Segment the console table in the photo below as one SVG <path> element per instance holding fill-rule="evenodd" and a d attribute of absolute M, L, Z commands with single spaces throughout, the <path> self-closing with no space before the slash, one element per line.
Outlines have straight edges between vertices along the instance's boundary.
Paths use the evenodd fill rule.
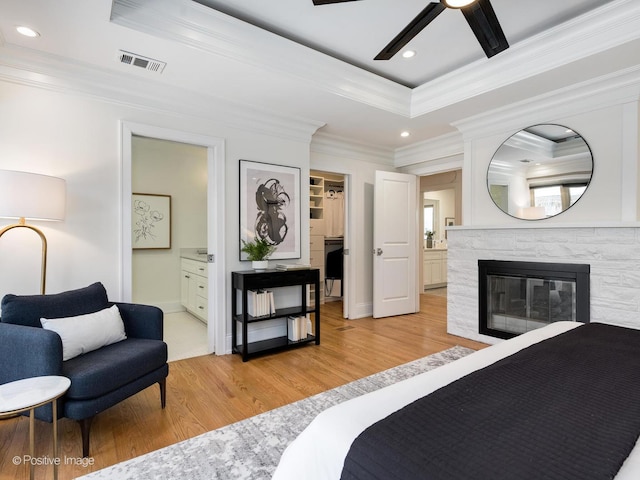
<path fill-rule="evenodd" d="M 71 383 L 68 378 L 60 376 L 38 376 L 15 381 L 0 385 L 0 418 L 12 416 L 30 410 L 29 421 L 29 436 L 30 454 L 31 460 L 35 458 L 34 409 L 48 403 L 52 403 L 53 423 L 53 450 L 54 480 L 58 478 L 57 420 L 57 399 L 67 391 Z M 33 480 L 35 463 L 30 462 L 30 479 Z"/>
<path fill-rule="evenodd" d="M 312 342 L 320 345 L 320 296 L 319 269 L 307 269 L 283 271 L 270 269 L 258 272 L 253 270 L 232 272 L 232 287 L 231 291 L 232 313 L 232 352 L 242 354 L 243 361 L 247 361 L 250 356 L 261 353 L 289 348 Z M 291 316 L 305 316 L 311 313 L 315 316 L 315 331 L 303 339 L 295 341 L 289 340 L 289 335 L 253 342 L 248 342 L 248 324 L 280 318 L 284 320 L 289 329 L 287 318 Z M 300 286 L 300 303 L 292 307 L 278 308 L 273 314 L 255 317 L 248 314 L 248 291 L 255 290 L 273 289 L 291 286 Z M 307 285 L 314 285 L 314 300 L 312 305 L 307 305 Z M 242 336 L 242 343 L 238 345 L 238 324 L 240 324 Z M 274 295 L 277 299 L 278 291 L 274 290 Z M 240 310 L 238 303 L 238 296 L 240 296 Z"/>

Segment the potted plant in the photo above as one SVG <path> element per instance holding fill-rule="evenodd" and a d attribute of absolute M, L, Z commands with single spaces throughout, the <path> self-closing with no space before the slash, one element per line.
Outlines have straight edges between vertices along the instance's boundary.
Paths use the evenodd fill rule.
<path fill-rule="evenodd" d="M 257 237 L 248 242 L 242 240 L 243 247 L 242 245 L 241 251 L 247 254 L 247 259 L 252 261 L 252 267 L 257 271 L 262 271 L 268 269 L 268 258 L 276 249 L 276 247 L 272 245 L 266 240 L 262 238 Z"/>
<path fill-rule="evenodd" d="M 428 248 L 432 248 L 433 246 L 433 236 L 435 235 L 435 231 L 431 231 L 427 230 L 425 231 L 426 239 L 426 247 Z"/>

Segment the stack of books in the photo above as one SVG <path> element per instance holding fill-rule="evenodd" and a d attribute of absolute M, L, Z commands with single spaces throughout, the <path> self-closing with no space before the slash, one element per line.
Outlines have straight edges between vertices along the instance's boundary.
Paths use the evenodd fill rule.
<path fill-rule="evenodd" d="M 310 330 L 310 320 L 305 316 L 289 316 L 287 320 L 288 322 L 288 339 L 291 341 L 298 341 L 306 339 L 308 335 L 313 333 Z"/>
<path fill-rule="evenodd" d="M 308 264 L 284 264 L 278 263 L 280 264 L 276 264 L 276 270 L 283 271 L 295 270 L 299 270 L 310 269 L 312 265 Z"/>
<path fill-rule="evenodd" d="M 247 304 L 248 302 L 247 310 L 248 314 L 254 317 L 268 316 L 276 313 L 275 304 L 273 292 L 265 290 L 249 290 L 247 293 Z"/>

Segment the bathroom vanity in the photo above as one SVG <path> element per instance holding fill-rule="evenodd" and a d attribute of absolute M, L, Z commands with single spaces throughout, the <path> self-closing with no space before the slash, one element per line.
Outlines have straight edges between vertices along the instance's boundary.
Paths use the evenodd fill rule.
<path fill-rule="evenodd" d="M 446 286 L 447 282 L 447 249 L 431 248 L 423 249 L 423 288 L 426 289 L 436 288 Z"/>
<path fill-rule="evenodd" d="M 181 249 L 181 303 L 186 309 L 189 312 L 207 324 L 208 291 L 207 258 L 206 249 Z"/>

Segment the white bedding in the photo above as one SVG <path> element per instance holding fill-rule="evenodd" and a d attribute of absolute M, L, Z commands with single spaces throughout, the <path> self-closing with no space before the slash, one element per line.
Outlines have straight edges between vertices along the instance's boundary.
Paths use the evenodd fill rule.
<path fill-rule="evenodd" d="M 322 480 L 339 479 L 343 468 L 344 460 L 353 441 L 366 428 L 412 402 L 474 371 L 485 367 L 528 346 L 582 325 L 576 322 L 555 322 L 543 328 L 535 330 L 479 351 L 446 365 L 395 384 L 350 400 L 330 408 L 318 415 L 300 435 L 285 450 L 272 480 Z M 640 476 L 640 448 L 638 443 L 615 478 L 617 480 L 637 480 Z"/>

